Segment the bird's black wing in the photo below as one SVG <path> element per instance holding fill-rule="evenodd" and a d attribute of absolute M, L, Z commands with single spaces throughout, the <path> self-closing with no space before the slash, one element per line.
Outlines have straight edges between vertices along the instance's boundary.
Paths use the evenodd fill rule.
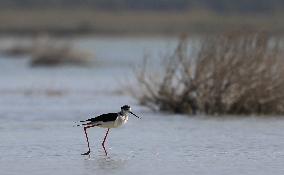
<path fill-rule="evenodd" d="M 118 115 L 117 113 L 110 113 L 106 114 L 103 114 L 94 118 L 91 118 L 85 121 L 96 122 L 103 121 L 101 122 L 115 121 Z"/>

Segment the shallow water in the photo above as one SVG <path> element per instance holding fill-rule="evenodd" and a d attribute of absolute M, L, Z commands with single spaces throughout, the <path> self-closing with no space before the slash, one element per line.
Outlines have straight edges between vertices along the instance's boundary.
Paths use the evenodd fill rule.
<path fill-rule="evenodd" d="M 131 78 L 132 69 L 128 69 L 129 65 L 120 63 L 138 63 L 147 49 L 155 53 L 167 48 L 173 48 L 176 39 L 148 38 L 100 38 L 82 39 L 75 41 L 77 46 L 97 54 L 93 64 L 100 63 L 99 67 L 95 65 L 87 68 L 66 67 L 50 68 L 29 68 L 27 59 L 0 59 L 0 174 L 7 175 L 27 174 L 31 175 L 64 174 L 72 175 L 83 174 L 166 174 L 236 174 L 264 174 L 284 174 L 284 120 L 277 118 L 257 118 L 253 117 L 221 119 L 198 116 L 191 118 L 183 116 L 158 113 L 154 113 L 143 107 L 138 105 L 133 98 L 116 93 L 121 87 L 121 83 L 125 77 Z M 105 157 L 101 144 L 105 130 L 100 128 L 89 129 L 89 135 L 92 152 L 90 157 L 79 155 L 87 150 L 82 128 L 73 127 L 73 122 L 106 112 L 116 112 L 122 104 L 130 104 L 134 112 L 143 117 L 140 120 L 134 117 L 130 118 L 128 123 L 123 128 L 111 129 L 106 145 L 109 155 Z M 59 92 L 52 95 L 49 91 Z"/>

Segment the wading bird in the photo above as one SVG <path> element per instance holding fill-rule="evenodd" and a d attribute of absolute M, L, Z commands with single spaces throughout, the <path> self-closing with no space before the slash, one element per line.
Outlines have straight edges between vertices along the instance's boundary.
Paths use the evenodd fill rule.
<path fill-rule="evenodd" d="M 104 145 L 108 134 L 110 129 L 111 128 L 115 128 L 119 127 L 127 122 L 129 113 L 133 115 L 138 118 L 141 118 L 139 117 L 131 111 L 131 107 L 129 105 L 125 105 L 121 107 L 121 111 L 116 113 L 109 113 L 100 115 L 94 118 L 91 118 L 83 121 L 79 121 L 83 123 L 82 125 L 76 125 L 79 126 L 84 126 L 84 130 L 88 147 L 88 151 L 87 152 L 82 154 L 83 155 L 89 155 L 91 151 L 90 148 L 87 132 L 87 129 L 95 126 L 103 128 L 107 128 L 106 134 L 103 140 L 102 145 L 106 155 L 107 155 L 107 152 Z"/>

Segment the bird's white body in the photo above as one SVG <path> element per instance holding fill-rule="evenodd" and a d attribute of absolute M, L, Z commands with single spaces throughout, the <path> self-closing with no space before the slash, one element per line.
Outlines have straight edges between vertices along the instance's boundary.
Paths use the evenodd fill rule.
<path fill-rule="evenodd" d="M 123 115 L 123 114 L 118 113 L 118 118 L 117 116 L 116 120 L 112 121 L 102 122 L 96 122 L 98 123 L 97 127 L 106 128 L 116 128 L 121 126 L 126 123 L 127 123 L 128 119 L 128 115 L 126 114 Z"/>

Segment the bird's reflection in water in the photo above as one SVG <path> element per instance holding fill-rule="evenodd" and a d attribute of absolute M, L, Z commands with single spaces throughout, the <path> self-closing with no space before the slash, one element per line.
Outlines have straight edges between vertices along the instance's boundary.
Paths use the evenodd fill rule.
<path fill-rule="evenodd" d="M 102 173 L 106 170 L 115 170 L 119 169 L 121 170 L 125 168 L 128 161 L 128 158 L 126 157 L 120 157 L 121 155 L 120 156 L 111 154 L 110 156 L 104 156 L 106 155 L 102 152 L 98 155 L 91 155 L 90 157 L 86 157 L 84 161 L 85 170 L 88 172 L 102 172 Z"/>

